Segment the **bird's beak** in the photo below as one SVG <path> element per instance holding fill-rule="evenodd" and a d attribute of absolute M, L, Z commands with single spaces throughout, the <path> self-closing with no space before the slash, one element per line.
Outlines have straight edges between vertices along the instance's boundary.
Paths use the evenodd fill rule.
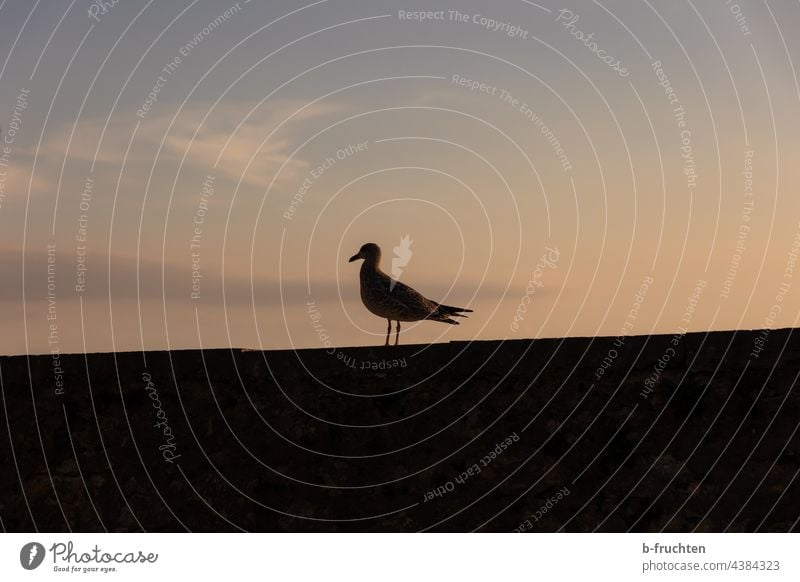
<path fill-rule="evenodd" d="M 357 254 L 351 257 L 348 262 L 353 262 L 359 259 L 360 258 L 360 254 L 357 253 Z"/>

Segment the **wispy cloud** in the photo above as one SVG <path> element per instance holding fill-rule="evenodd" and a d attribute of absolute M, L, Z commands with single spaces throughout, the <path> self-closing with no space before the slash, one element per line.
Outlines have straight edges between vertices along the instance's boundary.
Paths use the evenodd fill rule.
<path fill-rule="evenodd" d="M 83 297 L 88 300 L 159 300 L 182 303 L 189 300 L 193 282 L 193 271 L 186 263 L 160 262 L 149 258 L 119 253 L 87 253 L 84 257 L 86 268 L 86 285 Z M 252 278 L 231 271 L 223 277 L 221 272 L 210 269 L 202 273 L 201 292 L 197 303 L 223 305 L 223 287 L 225 302 L 239 305 L 252 303 L 269 306 L 303 304 L 308 297 L 308 282 L 292 278 L 277 279 L 272 273 L 259 273 Z M 18 248 L 0 246 L 0 303 L 14 303 L 22 300 L 22 270 L 24 261 L 26 302 L 44 301 L 48 282 L 48 254 L 43 246 L 23 251 Z M 60 302 L 78 297 L 74 292 L 76 275 L 74 252 L 56 253 L 55 288 Z M 349 279 L 338 285 L 334 280 L 312 281 L 312 293 L 327 298 L 339 297 L 339 286 L 344 297 L 357 297 L 357 280 Z"/>
<path fill-rule="evenodd" d="M 0 167 L 0 181 L 2 185 L 1 191 L 4 197 L 8 197 L 19 198 L 25 195 L 29 190 L 34 193 L 53 191 L 55 187 L 55 183 L 42 172 L 37 172 L 31 180 L 30 168 L 17 161 L 13 161 L 6 167 Z"/>
<path fill-rule="evenodd" d="M 127 112 L 115 114 L 109 121 L 100 117 L 81 119 L 75 127 L 70 123 L 48 130 L 46 138 L 38 149 L 30 148 L 21 152 L 30 158 L 37 154 L 42 173 L 54 163 L 78 163 L 104 165 L 168 163 L 177 164 L 184 160 L 190 167 L 206 172 L 213 171 L 237 180 L 241 177 L 246 183 L 263 186 L 269 183 L 282 166 L 278 180 L 294 180 L 309 164 L 303 159 L 288 159 L 296 142 L 294 137 L 308 128 L 308 123 L 340 111 L 341 107 L 334 104 L 316 104 L 307 108 L 302 101 L 283 100 L 259 107 L 245 119 L 255 104 L 247 102 L 227 103 L 219 105 L 209 112 L 209 104 L 193 103 L 185 106 L 175 118 L 173 113 L 157 115 L 152 112 L 143 120 Z M 266 144 L 262 142 L 276 129 L 275 133 Z M 135 140 L 130 141 L 135 130 Z"/>

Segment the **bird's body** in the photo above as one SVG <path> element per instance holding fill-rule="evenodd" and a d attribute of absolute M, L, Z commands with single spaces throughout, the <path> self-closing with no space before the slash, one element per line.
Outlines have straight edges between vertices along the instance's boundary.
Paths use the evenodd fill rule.
<path fill-rule="evenodd" d="M 389 321 L 386 343 L 388 345 L 392 321 L 397 321 L 397 336 L 395 344 L 399 343 L 400 321 L 407 322 L 429 320 L 458 325 L 452 317 L 466 317 L 465 313 L 473 312 L 472 310 L 444 305 L 429 299 L 407 285 L 393 279 L 380 269 L 381 252 L 379 247 L 371 242 L 361 248 L 358 254 L 351 257 L 350 262 L 360 259 L 364 260 L 360 272 L 360 290 L 362 301 L 370 312 Z"/>

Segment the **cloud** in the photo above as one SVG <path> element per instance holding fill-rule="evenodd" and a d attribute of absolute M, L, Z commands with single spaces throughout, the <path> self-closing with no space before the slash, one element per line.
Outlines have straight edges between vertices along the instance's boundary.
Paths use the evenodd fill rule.
<path fill-rule="evenodd" d="M 139 299 L 143 302 L 162 301 L 172 304 L 189 302 L 193 281 L 192 263 L 188 261 L 178 263 L 170 261 L 163 264 L 157 260 L 120 253 L 105 254 L 88 252 L 85 256 L 86 287 L 82 294 L 85 301 L 127 301 Z M 220 306 L 224 303 L 235 306 L 250 306 L 255 298 L 256 307 L 296 306 L 305 304 L 309 296 L 308 281 L 294 277 L 277 278 L 272 272 L 256 273 L 253 278 L 238 272 L 226 272 L 224 279 L 220 270 L 210 267 L 201 269 L 199 304 Z M 0 304 L 22 304 L 22 269 L 25 262 L 25 303 L 46 302 L 48 280 L 48 256 L 46 246 L 24 250 L 14 247 L 0 247 Z M 339 282 L 332 278 L 316 278 L 311 281 L 311 296 L 318 302 L 338 302 L 340 297 L 346 302 L 360 302 L 357 272 L 343 274 Z M 76 298 L 77 262 L 73 247 L 55 252 L 54 291 L 60 302 Z M 435 299 L 445 300 L 448 285 L 434 278 L 421 277 L 411 283 L 422 292 Z M 458 283 L 456 292 L 446 301 L 457 303 L 465 301 L 478 285 L 475 281 L 462 280 Z M 480 286 L 481 296 L 497 301 L 505 290 L 505 283 L 484 281 Z M 518 293 L 525 293 L 523 288 L 513 285 L 504 300 L 516 302 Z"/>
<path fill-rule="evenodd" d="M 39 171 L 31 178 L 30 169 L 17 162 L 12 162 L 6 167 L 0 168 L 0 194 L 3 198 L 11 196 L 17 197 L 21 197 L 27 193 L 30 186 L 30 191 L 35 193 L 42 192 L 54 192 L 55 188 L 55 183 L 46 178 L 43 172 Z"/>
<path fill-rule="evenodd" d="M 190 299 L 193 281 L 192 263 L 162 263 L 155 260 L 117 253 L 110 256 L 99 253 L 86 253 L 85 262 L 86 287 L 82 295 L 86 301 L 120 301 L 136 299 L 143 301 L 161 300 L 183 303 Z M 258 274 L 252 279 L 237 273 L 227 273 L 223 280 L 222 273 L 210 269 L 201 271 L 199 304 L 223 305 L 223 286 L 225 303 L 235 305 L 251 305 L 254 297 L 256 306 L 300 305 L 306 302 L 308 295 L 307 281 L 287 278 L 282 280 L 268 275 Z M 22 303 L 22 270 L 24 261 L 26 303 L 46 301 L 48 282 L 48 254 L 43 245 L 35 250 L 25 250 L 9 247 L 0 248 L 0 303 Z M 65 252 L 55 252 L 55 269 L 50 271 L 59 302 L 76 298 L 77 262 L 73 247 Z M 312 281 L 311 289 L 315 297 L 338 298 L 340 289 L 343 297 L 358 297 L 357 279 L 350 278 L 339 286 L 332 280 Z"/>
<path fill-rule="evenodd" d="M 248 118 L 244 119 L 254 104 L 249 102 L 223 103 L 209 112 L 209 104 L 195 103 L 185 105 L 178 116 L 173 120 L 174 113 L 158 115 L 151 112 L 143 120 L 127 111 L 117 113 L 109 120 L 99 117 L 79 120 L 74 132 L 72 122 L 50 130 L 39 149 L 29 148 L 23 152 L 31 158 L 36 154 L 43 161 L 61 164 L 66 156 L 67 163 L 124 164 L 152 164 L 158 155 L 158 163 L 180 163 L 184 156 L 186 164 L 205 173 L 217 173 L 258 186 L 266 186 L 285 162 L 278 180 L 293 180 L 310 164 L 301 158 L 287 161 L 296 144 L 296 137 L 309 122 L 342 111 L 341 107 L 334 104 L 316 104 L 287 119 L 306 104 L 301 101 L 271 101 L 257 108 Z M 264 139 L 285 120 L 284 125 L 262 146 Z M 248 169 L 248 161 L 255 156 Z M 130 143 L 135 130 L 135 140 Z"/>

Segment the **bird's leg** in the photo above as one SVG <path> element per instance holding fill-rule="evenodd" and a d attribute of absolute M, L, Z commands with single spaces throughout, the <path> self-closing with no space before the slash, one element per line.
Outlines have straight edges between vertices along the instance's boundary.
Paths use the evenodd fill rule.
<path fill-rule="evenodd" d="M 396 338 L 395 345 L 396 347 L 399 343 L 399 335 L 401 327 L 399 319 L 397 322 L 396 333 Z"/>
<path fill-rule="evenodd" d="M 390 319 L 386 321 L 388 321 L 388 326 L 386 340 L 385 346 L 390 346 L 389 342 L 390 336 L 392 329 L 392 323 Z"/>

